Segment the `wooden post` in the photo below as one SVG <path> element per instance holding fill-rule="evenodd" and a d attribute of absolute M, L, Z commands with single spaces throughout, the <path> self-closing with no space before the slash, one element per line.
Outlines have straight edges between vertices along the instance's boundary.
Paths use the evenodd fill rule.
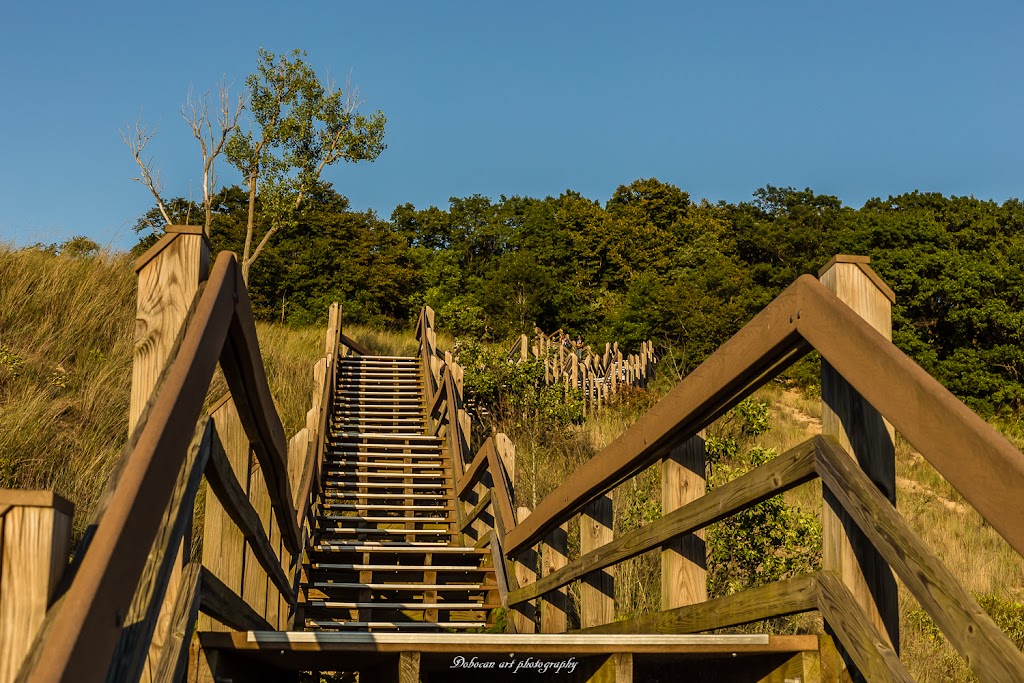
<path fill-rule="evenodd" d="M 676 538 L 662 546 L 661 557 L 661 606 L 663 610 L 703 602 L 708 599 L 706 583 L 706 551 L 703 530 Z M 674 448 L 662 462 L 662 515 L 667 514 L 705 495 L 705 444 L 702 432 Z"/>
<path fill-rule="evenodd" d="M 899 653 L 899 618 L 896 582 L 891 569 L 845 513 L 827 489 L 824 493 L 823 522 L 823 569 L 837 572 L 880 632 L 887 635 L 894 650 Z M 894 430 L 827 362 L 822 361 L 822 432 L 835 437 L 890 501 L 895 505 L 895 475 Z M 891 339 L 891 306 L 896 297 L 870 267 L 868 258 L 859 256 L 837 256 L 818 273 L 822 283 L 887 339 Z"/>
<path fill-rule="evenodd" d="M 202 564 L 236 594 L 241 596 L 243 583 L 243 560 L 245 556 L 245 542 L 243 533 L 231 519 L 216 496 L 208 488 L 205 503 L 204 533 Z M 214 426 L 214 436 L 210 448 L 223 452 L 242 490 L 248 492 L 250 452 L 249 442 L 231 397 L 227 394 L 210 408 Z M 202 613 L 199 617 L 199 631 L 227 631 L 232 630 Z"/>
<path fill-rule="evenodd" d="M 70 545 L 73 505 L 50 491 L 5 490 L 0 490 L 0 683 L 9 683 L 14 681 L 43 621 L 57 585 L 67 567 Z"/>
<path fill-rule="evenodd" d="M 494 433 L 494 445 L 500 460 L 507 472 L 510 483 L 514 486 L 515 481 L 516 461 L 516 449 L 514 444 L 508 436 L 502 432 Z"/>
<path fill-rule="evenodd" d="M 614 569 L 610 567 L 605 569 L 585 574 L 580 585 L 580 612 L 581 628 L 603 625 L 614 620 Z M 610 493 L 598 498 L 585 506 L 580 517 L 580 554 L 584 555 L 608 543 L 613 540 L 613 501 Z"/>
<path fill-rule="evenodd" d="M 562 568 L 567 564 L 568 542 L 568 523 L 564 523 L 546 536 L 541 547 L 541 575 L 546 576 Z M 561 588 L 544 594 L 540 618 L 542 633 L 562 633 L 566 631 L 568 626 L 567 617 L 567 587 Z"/>
<path fill-rule="evenodd" d="M 138 279 L 137 307 L 135 327 L 132 379 L 129 412 L 129 435 L 133 432 L 168 360 L 201 283 L 207 279 L 210 265 L 209 240 L 200 226 L 167 226 L 165 235 L 135 262 Z M 168 582 L 143 673 L 143 679 L 148 681 L 158 664 L 162 646 L 169 629 L 181 578 L 181 569 L 189 559 L 190 548 L 183 543 L 178 551 L 179 557 Z M 145 617 L 136 610 L 144 610 L 149 601 L 148 596 L 137 596 L 126 620 L 126 629 Z"/>
<path fill-rule="evenodd" d="M 514 574 L 517 586 L 521 587 L 534 583 L 537 579 L 537 552 L 533 547 L 522 550 L 514 562 Z M 512 617 L 514 626 L 517 633 L 536 633 L 536 627 L 535 619 L 536 613 L 536 600 L 518 604 L 513 608 Z M 521 522 L 531 513 L 527 507 L 518 507 L 516 514 L 517 521 Z M 496 505 L 494 505 L 495 515 L 499 514 Z"/>
<path fill-rule="evenodd" d="M 520 334 L 520 360 L 523 361 L 527 360 L 529 353 L 529 340 L 527 334 Z"/>

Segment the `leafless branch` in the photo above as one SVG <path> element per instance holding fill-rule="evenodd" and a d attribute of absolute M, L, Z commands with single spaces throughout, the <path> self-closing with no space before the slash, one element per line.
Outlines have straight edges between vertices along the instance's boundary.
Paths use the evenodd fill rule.
<path fill-rule="evenodd" d="M 240 94 L 233 100 L 230 93 L 230 84 L 223 78 L 218 86 L 219 107 L 214 117 L 210 117 L 210 89 L 197 98 L 190 87 L 186 100 L 181 109 L 181 115 L 189 126 L 194 138 L 199 142 L 203 161 L 203 197 L 205 213 L 205 228 L 209 230 L 212 214 L 212 196 L 216 180 L 215 169 L 215 161 L 223 151 L 227 141 L 237 125 L 245 104 L 244 94 Z M 217 130 L 213 129 L 216 121 Z"/>
<path fill-rule="evenodd" d="M 160 194 L 163 188 L 161 181 L 159 170 L 154 171 L 153 157 L 146 158 L 142 156 L 147 144 L 156 134 L 157 128 L 150 129 L 147 125 L 142 122 L 141 114 L 135 123 L 133 132 L 126 128 L 119 131 L 122 140 L 130 150 L 136 163 L 140 170 L 140 175 L 131 179 L 140 183 L 150 190 L 156 201 L 161 214 L 168 225 L 172 224 L 172 220 L 165 204 Z"/>

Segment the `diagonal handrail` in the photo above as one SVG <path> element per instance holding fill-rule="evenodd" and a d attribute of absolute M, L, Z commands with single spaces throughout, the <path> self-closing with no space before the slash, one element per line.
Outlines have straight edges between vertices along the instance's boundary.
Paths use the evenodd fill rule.
<path fill-rule="evenodd" d="M 123 628 L 123 623 L 171 496 L 215 369 L 219 361 L 266 479 L 284 543 L 291 551 L 299 548 L 297 517 L 291 500 L 281 424 L 273 405 L 262 364 L 251 309 L 234 254 L 220 253 L 204 289 L 200 290 L 183 335 L 123 453 L 114 484 L 107 492 L 98 523 L 66 592 L 50 612 L 18 680 L 47 681 L 99 680 L 105 675 Z"/>
<path fill-rule="evenodd" d="M 1020 503 L 1020 491 L 1024 490 L 1024 455 L 841 301 L 809 274 L 797 280 L 616 440 L 582 466 L 536 506 L 535 511 L 507 535 L 505 548 L 509 556 L 523 549 L 582 508 L 589 500 L 610 490 L 665 453 L 672 446 L 697 433 L 813 347 L 939 471 L 1019 553 L 1024 554 L 1024 507 Z"/>

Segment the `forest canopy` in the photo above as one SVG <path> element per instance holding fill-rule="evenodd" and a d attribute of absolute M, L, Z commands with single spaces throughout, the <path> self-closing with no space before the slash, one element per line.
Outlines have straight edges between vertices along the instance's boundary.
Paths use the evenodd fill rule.
<path fill-rule="evenodd" d="M 641 179 L 619 187 L 605 205 L 568 190 L 557 197 L 452 197 L 447 208 L 400 205 L 385 220 L 373 212 L 352 210 L 347 199 L 324 182 L 317 185 L 295 219 L 266 250 L 250 279 L 251 298 L 262 317 L 301 325 L 321 321 L 331 300 L 342 301 L 346 321 L 389 326 L 409 326 L 424 303 L 436 309 L 439 325 L 457 335 L 499 341 L 537 326 L 549 331 L 561 328 L 595 345 L 616 339 L 629 348 L 651 338 L 686 371 L 693 368 L 801 274 L 814 273 L 836 253 L 863 254 L 895 292 L 894 343 L 982 414 L 1019 413 L 1024 405 L 1024 206 L 1017 198 L 1002 202 L 918 192 L 869 201 L 859 209 L 845 206 L 835 197 L 797 189 L 766 186 L 741 204 L 696 202 L 679 187 L 653 179 Z M 215 193 L 210 231 L 213 249 L 241 252 L 245 236 L 248 192 L 234 185 Z M 180 198 L 169 202 L 175 223 L 202 216 L 202 208 Z M 140 225 L 161 224 L 155 209 L 140 220 Z M 138 248 L 156 239 L 149 233 Z"/>

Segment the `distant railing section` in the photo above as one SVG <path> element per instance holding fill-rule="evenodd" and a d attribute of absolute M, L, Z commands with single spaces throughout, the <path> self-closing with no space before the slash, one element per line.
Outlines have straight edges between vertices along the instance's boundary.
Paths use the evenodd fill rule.
<path fill-rule="evenodd" d="M 56 575 L 18 609 L 5 611 L 0 633 L 20 632 L 25 643 L 18 651 L 6 650 L 0 670 L 8 680 L 26 681 L 178 681 L 185 675 L 192 635 L 201 611 L 203 629 L 285 630 L 302 621 L 297 596 L 301 553 L 309 532 L 310 505 L 318 486 L 341 332 L 339 306 L 332 305 L 323 356 L 314 368 L 315 389 L 304 429 L 287 441 L 267 382 L 248 295 L 234 254 L 221 253 L 210 270 L 208 241 L 200 228 L 172 226 L 164 237 L 137 262 L 139 283 L 129 440 L 70 568 L 57 561 Z M 40 567 L 60 556 L 70 527 L 70 509 L 59 501 L 50 506 L 59 515 L 44 515 L 35 522 L 54 530 L 51 537 L 4 536 L 4 557 L 19 557 L 18 565 Z M 203 477 L 207 482 L 202 559 L 190 558 L 192 516 Z M 218 363 L 230 391 L 205 412 L 204 401 Z M 19 500 L 19 492 L 2 492 L 0 508 L 10 499 L 25 508 L 39 505 L 37 500 Z M 9 605 L 22 598 L 22 587 L 5 584 L 2 601 Z"/>
<path fill-rule="evenodd" d="M 507 355 L 509 360 L 537 359 L 544 364 L 544 380 L 547 385 L 562 384 L 566 390 L 572 389 L 582 392 L 587 411 L 596 411 L 625 386 L 645 387 L 653 377 L 657 362 L 652 341 L 643 342 L 636 353 L 623 354 L 618 342 L 606 343 L 603 354 L 595 353 L 590 346 L 580 346 L 561 330 L 548 334 L 536 327 L 533 338 L 523 334 L 510 348 Z"/>

